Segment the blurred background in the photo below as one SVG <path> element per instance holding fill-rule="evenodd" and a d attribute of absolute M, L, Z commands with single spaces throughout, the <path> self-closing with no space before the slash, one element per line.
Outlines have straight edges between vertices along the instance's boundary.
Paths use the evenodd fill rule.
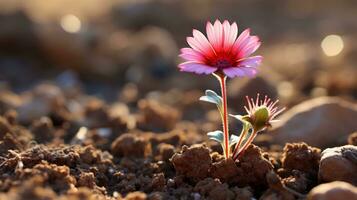
<path fill-rule="evenodd" d="M 193 27 L 204 32 L 206 21 L 222 20 L 237 21 L 240 33 L 246 28 L 251 28 L 253 34 L 258 35 L 262 41 L 262 45 L 257 54 L 265 56 L 258 77 L 250 80 L 237 78 L 229 81 L 230 105 L 234 108 L 240 106 L 243 95 L 259 92 L 270 95 L 274 98 L 279 97 L 283 103 L 289 107 L 309 98 L 320 96 L 339 96 L 346 99 L 355 100 L 357 96 L 357 45 L 356 41 L 357 29 L 357 2 L 352 0 L 326 0 L 308 1 L 281 0 L 269 1 L 260 0 L 238 1 L 190 0 L 75 0 L 53 0 L 49 1 L 35 0 L 0 0 L 0 91 L 9 90 L 19 93 L 26 91 L 41 83 L 50 83 L 72 93 L 81 92 L 96 96 L 110 102 L 119 100 L 127 102 L 149 96 L 154 98 L 162 94 L 166 94 L 166 103 L 175 104 L 171 101 L 182 101 L 182 91 L 188 92 L 195 102 L 205 88 L 219 90 L 219 86 L 213 77 L 182 73 L 177 70 L 179 49 L 186 46 L 185 38 L 191 35 Z"/>

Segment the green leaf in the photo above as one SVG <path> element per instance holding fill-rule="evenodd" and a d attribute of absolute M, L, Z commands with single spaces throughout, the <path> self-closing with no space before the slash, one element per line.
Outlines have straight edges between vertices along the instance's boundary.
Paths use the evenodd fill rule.
<path fill-rule="evenodd" d="M 224 136 L 222 131 L 218 130 L 216 131 L 210 132 L 207 134 L 209 138 L 210 139 L 214 140 L 220 143 L 221 143 L 225 142 L 223 140 Z M 231 135 L 230 137 L 230 141 L 229 142 L 230 146 L 234 145 L 235 144 L 239 141 L 239 137 L 235 135 Z"/>
<path fill-rule="evenodd" d="M 249 121 L 249 116 L 247 115 L 243 116 L 239 115 L 231 115 L 230 113 L 230 116 L 242 122 L 243 125 L 242 130 L 239 137 L 238 138 L 242 137 L 242 141 L 239 147 L 236 147 L 239 149 L 244 146 L 244 145 L 248 140 L 248 139 L 252 133 L 252 125 Z"/>
<path fill-rule="evenodd" d="M 222 99 L 218 94 L 211 90 L 206 90 L 205 92 L 205 96 L 200 97 L 200 99 L 198 100 L 205 101 L 211 103 L 213 103 L 220 107 L 222 106 Z"/>
<path fill-rule="evenodd" d="M 230 138 L 230 146 L 232 146 L 236 144 L 239 140 L 239 136 L 233 135 L 231 135 Z"/>
<path fill-rule="evenodd" d="M 244 122 L 243 116 L 241 115 L 236 115 L 230 114 L 228 115 L 240 121 Z"/>
<path fill-rule="evenodd" d="M 223 137 L 223 132 L 219 130 L 218 130 L 211 132 L 207 133 L 207 134 L 209 138 L 210 139 L 214 140 L 222 144 L 223 143 L 223 139 L 224 135 Z"/>

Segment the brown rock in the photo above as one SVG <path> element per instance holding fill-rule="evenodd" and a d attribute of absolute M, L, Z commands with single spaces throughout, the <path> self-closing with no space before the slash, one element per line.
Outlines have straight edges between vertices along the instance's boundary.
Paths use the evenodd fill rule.
<path fill-rule="evenodd" d="M 36 87 L 25 100 L 21 106 L 17 107 L 18 118 L 19 122 L 24 123 L 29 123 L 33 120 L 44 116 L 48 116 L 52 113 L 57 113 L 65 108 L 63 108 L 64 97 L 62 92 L 57 86 L 49 84 L 41 84 Z"/>
<path fill-rule="evenodd" d="M 309 193 L 307 197 L 308 200 L 339 200 L 337 199 L 346 200 L 357 200 L 357 188 L 350 184 L 344 182 L 336 181 L 335 182 L 327 183 L 319 185 L 312 189 Z"/>
<path fill-rule="evenodd" d="M 232 190 L 235 194 L 235 200 L 252 200 L 254 196 L 253 195 L 252 188 L 248 187 L 241 188 L 235 187 L 233 188 L 232 189 Z"/>
<path fill-rule="evenodd" d="M 311 145 L 322 148 L 334 146 L 337 144 L 344 144 L 349 134 L 357 129 L 355 120 L 357 117 L 357 105 L 338 98 L 325 97 L 321 97 L 306 101 L 292 108 L 281 116 L 280 121 L 276 124 L 275 128 L 271 131 L 274 135 L 275 142 L 282 144 L 289 142 L 298 142 L 303 141 Z"/>
<path fill-rule="evenodd" d="M 80 187 L 78 188 L 73 190 L 69 190 L 68 193 L 61 195 L 60 198 L 55 199 L 57 200 L 97 200 L 104 200 L 108 199 L 101 193 L 96 192 L 98 191 L 88 188 L 84 187 Z M 122 200 L 120 193 L 117 198 L 117 200 Z"/>
<path fill-rule="evenodd" d="M 126 195 L 127 196 L 123 199 L 128 200 L 145 200 L 147 199 L 147 195 L 145 193 L 137 191 L 138 192 L 132 192 Z"/>
<path fill-rule="evenodd" d="M 145 157 L 151 154 L 151 146 L 149 142 L 143 138 L 139 136 L 135 136 L 134 134 L 127 133 L 120 136 L 112 143 L 111 148 L 113 155 L 118 156 L 141 157 Z"/>
<path fill-rule="evenodd" d="M 170 195 L 168 193 L 162 192 L 153 192 L 149 194 L 148 199 L 149 200 L 164 200 L 168 199 L 171 200 L 172 198 L 172 200 L 175 198 L 171 197 L 170 199 Z"/>
<path fill-rule="evenodd" d="M 70 171 L 69 167 L 65 166 L 59 166 L 55 164 L 49 164 L 45 161 L 42 161 L 42 162 L 34 166 L 33 169 L 24 172 L 24 176 L 27 177 L 32 177 L 38 175 L 40 175 L 45 183 L 49 184 L 53 190 L 57 192 L 61 192 L 66 191 L 76 184 L 76 179 L 72 176 L 70 175 Z"/>
<path fill-rule="evenodd" d="M 35 137 L 35 140 L 40 143 L 43 143 L 48 142 L 54 138 L 55 131 L 51 119 L 47 117 L 42 117 L 38 120 L 35 120 L 32 125 L 31 127 L 31 131 Z"/>
<path fill-rule="evenodd" d="M 320 157 L 320 149 L 308 146 L 306 143 L 294 143 L 292 144 L 286 144 L 284 148 L 284 151 L 282 157 L 282 167 L 288 170 L 288 171 L 297 170 L 311 174 L 312 176 L 316 175 L 318 170 Z"/>
<path fill-rule="evenodd" d="M 153 145 L 154 146 L 158 145 L 162 143 L 165 143 L 170 144 L 175 146 L 179 146 L 182 144 L 182 140 L 184 140 L 184 137 L 181 131 L 173 130 L 175 131 L 166 132 L 168 133 L 155 134 L 155 136 L 150 138 L 150 141 Z"/>
<path fill-rule="evenodd" d="M 185 177 L 193 179 L 195 181 L 201 180 L 207 177 L 212 163 L 208 148 L 202 145 L 194 145 L 190 147 L 184 146 L 182 147 L 182 151 L 179 153 L 175 153 L 171 159 L 172 164 L 173 164 L 177 174 L 185 176 Z"/>
<path fill-rule="evenodd" d="M 355 133 L 350 134 L 348 138 L 348 144 L 352 145 L 357 146 L 357 132 L 353 132 Z"/>
<path fill-rule="evenodd" d="M 357 147 L 350 145 L 346 145 L 341 147 L 329 148 L 323 151 L 320 163 L 319 176 L 319 180 L 323 182 L 340 181 L 344 181 L 357 185 Z"/>
<path fill-rule="evenodd" d="M 101 156 L 101 152 L 93 147 L 92 145 L 87 145 L 89 146 L 86 146 L 77 150 L 78 155 L 79 153 L 80 161 L 84 163 L 89 164 L 100 163 L 98 162 L 102 161 Z"/>
<path fill-rule="evenodd" d="M 16 125 L 11 125 L 8 121 L 8 120 L 0 116 L 0 154 L 4 154 L 8 152 L 8 150 L 24 150 L 32 139 L 32 134 L 26 129 L 20 126 Z"/>
<path fill-rule="evenodd" d="M 288 188 L 292 189 L 297 192 L 303 193 L 307 193 L 316 183 L 315 177 L 312 178 L 305 173 L 295 170 L 294 170 L 291 175 L 287 177 L 282 180 L 283 184 L 287 186 Z"/>
<path fill-rule="evenodd" d="M 84 112 L 86 120 L 85 123 L 87 127 L 93 128 L 97 128 L 102 127 L 109 126 L 110 122 L 109 123 L 110 119 L 108 108 L 103 101 L 95 98 L 92 98 L 85 106 L 85 112 Z"/>
<path fill-rule="evenodd" d="M 151 185 L 152 189 L 156 191 L 160 191 L 163 190 L 166 184 L 166 180 L 164 174 L 162 173 L 158 173 L 160 174 L 154 174 L 152 180 Z"/>
<path fill-rule="evenodd" d="M 8 150 L 19 150 L 24 149 L 23 145 L 17 140 L 15 136 L 9 133 L 6 134 L 6 135 L 1 138 L 0 147 L 0 155 L 7 154 L 8 152 Z"/>
<path fill-rule="evenodd" d="M 169 161 L 170 158 L 174 155 L 175 151 L 175 150 L 174 146 L 169 144 L 163 143 L 157 146 L 158 153 L 160 158 L 165 161 Z"/>
<path fill-rule="evenodd" d="M 170 130 L 175 127 L 176 122 L 180 119 L 181 113 L 176 109 L 167 105 L 164 105 L 156 101 L 152 100 L 140 100 L 138 104 L 138 106 L 140 110 L 141 115 L 139 117 L 138 122 L 138 126 L 143 129 L 146 130 L 165 131 Z"/>
<path fill-rule="evenodd" d="M 295 200 L 294 195 L 293 195 L 285 189 L 284 183 L 283 182 L 279 176 L 272 170 L 266 174 L 266 179 L 268 183 L 269 187 L 269 189 L 264 192 L 260 198 L 261 199 L 267 200 L 276 199 L 291 200 Z"/>
<path fill-rule="evenodd" d="M 79 175 L 79 179 L 77 181 L 77 186 L 79 187 L 83 187 L 94 188 L 96 185 L 95 181 L 95 177 L 93 173 L 91 172 L 83 172 Z"/>
<path fill-rule="evenodd" d="M 7 133 L 11 132 L 11 126 L 5 118 L 1 117 L 0 118 L 0 138 L 5 136 Z"/>
<path fill-rule="evenodd" d="M 26 180 L 21 183 L 21 187 L 13 187 L 9 192 L 5 193 L 0 193 L 0 199 L 3 200 L 11 199 L 12 200 L 25 200 L 29 199 L 54 200 L 58 199 L 58 198 L 55 192 L 49 187 L 43 187 L 44 183 L 44 181 L 42 177 L 37 175 L 27 180 Z"/>
<path fill-rule="evenodd" d="M 16 125 L 17 123 L 17 115 L 18 115 L 16 111 L 11 109 L 9 110 L 7 110 L 4 114 L 4 116 L 11 125 Z"/>
<path fill-rule="evenodd" d="M 6 90 L 0 90 L 0 113 L 3 114 L 7 111 L 10 110 L 14 109 L 22 104 L 22 100 L 20 96 L 10 91 Z"/>

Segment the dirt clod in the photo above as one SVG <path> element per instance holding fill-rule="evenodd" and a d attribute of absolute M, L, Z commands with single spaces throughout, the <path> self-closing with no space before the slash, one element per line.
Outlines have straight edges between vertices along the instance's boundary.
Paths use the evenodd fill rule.
<path fill-rule="evenodd" d="M 149 142 L 143 138 L 142 137 L 133 135 L 133 134 L 128 133 L 120 136 L 112 143 L 111 150 L 114 156 L 143 157 L 145 157 L 151 154 L 151 146 Z"/>
<path fill-rule="evenodd" d="M 320 149 L 308 146 L 306 143 L 294 143 L 290 144 L 286 144 L 283 151 L 284 151 L 282 157 L 282 166 L 283 168 L 288 170 L 289 171 L 294 170 L 298 170 L 309 174 L 313 176 L 315 176 L 317 173 L 319 167 L 320 153 Z"/>
<path fill-rule="evenodd" d="M 142 100 L 138 102 L 138 106 L 141 111 L 142 115 L 139 116 L 138 122 L 138 126 L 139 126 L 144 129 L 149 130 L 164 131 L 171 130 L 174 126 L 182 114 L 176 109 L 167 105 L 163 105 L 156 101 L 152 100 Z"/>
<path fill-rule="evenodd" d="M 236 177 L 234 181 L 235 182 L 240 186 L 245 187 L 243 186 L 248 186 L 260 188 L 265 188 L 267 185 L 266 179 L 266 175 L 269 171 L 273 169 L 273 166 L 270 161 L 265 158 L 260 148 L 254 145 L 250 145 L 246 151 L 244 153 L 242 157 L 237 164 L 238 170 L 237 176 Z"/>
<path fill-rule="evenodd" d="M 169 161 L 169 160 L 173 155 L 175 153 L 175 149 L 173 145 L 168 144 L 164 143 L 157 145 L 157 150 L 159 155 L 159 159 L 165 161 Z"/>
<path fill-rule="evenodd" d="M 173 164 L 177 173 L 177 174 L 182 175 L 188 178 L 190 178 L 196 181 L 201 180 L 207 177 L 209 172 L 209 170 L 212 164 L 212 161 L 209 153 L 209 149 L 205 146 L 201 145 L 194 145 L 190 147 L 184 146 L 183 145 L 182 150 L 180 153 L 176 153 L 172 156 L 171 161 Z"/>
<path fill-rule="evenodd" d="M 231 158 L 227 159 L 224 159 L 213 163 L 211 169 L 210 168 L 210 173 L 213 178 L 217 178 L 221 180 L 223 182 L 228 182 L 232 180 L 233 178 L 237 176 L 238 172 L 238 168 L 235 163 Z"/>
<path fill-rule="evenodd" d="M 197 183 L 195 187 L 194 186 L 194 191 L 207 198 L 208 199 L 215 199 L 219 200 L 230 199 L 234 199 L 234 192 L 232 192 L 229 188 L 228 184 L 223 184 L 217 179 L 207 178 Z"/>

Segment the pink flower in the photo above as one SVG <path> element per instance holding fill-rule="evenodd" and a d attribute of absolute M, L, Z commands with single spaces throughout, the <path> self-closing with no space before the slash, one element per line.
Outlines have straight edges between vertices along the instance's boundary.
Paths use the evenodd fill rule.
<path fill-rule="evenodd" d="M 187 61 L 178 65 L 181 71 L 192 72 L 199 74 L 210 74 L 216 72 L 224 73 L 226 75 L 231 78 L 236 77 L 241 77 L 246 76 L 251 77 L 256 75 L 258 66 L 262 60 L 262 56 L 249 56 L 258 49 L 261 44 L 257 36 L 251 36 L 249 29 L 244 30 L 237 39 L 238 31 L 237 23 L 230 24 L 226 19 L 222 24 L 219 20 L 216 20 L 213 26 L 209 21 L 206 26 L 207 37 L 199 31 L 194 29 L 193 32 L 193 37 L 187 37 L 187 42 L 191 48 L 182 48 L 181 51 L 180 57 Z"/>

